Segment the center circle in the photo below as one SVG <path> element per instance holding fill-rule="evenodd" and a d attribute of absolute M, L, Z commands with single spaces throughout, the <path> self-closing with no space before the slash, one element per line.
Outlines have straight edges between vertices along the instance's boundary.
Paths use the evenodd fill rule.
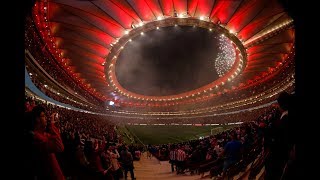
<path fill-rule="evenodd" d="M 187 26 L 169 26 L 144 32 L 143 35 L 139 35 L 132 39 L 132 41 L 126 44 L 118 56 L 115 68 L 115 72 L 117 80 L 122 87 L 132 92 L 149 96 L 161 96 L 174 95 L 190 91 L 199 88 L 212 82 L 219 78 L 216 68 L 216 59 L 220 59 L 217 56 L 224 50 L 221 46 L 221 34 L 215 31 L 210 31 L 206 28 Z"/>

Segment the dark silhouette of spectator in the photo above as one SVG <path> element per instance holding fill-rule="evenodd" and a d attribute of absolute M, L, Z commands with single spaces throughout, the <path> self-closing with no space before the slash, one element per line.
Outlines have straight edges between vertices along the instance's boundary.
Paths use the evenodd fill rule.
<path fill-rule="evenodd" d="M 237 139 L 237 134 L 233 132 L 230 136 L 231 137 L 231 141 L 230 141 L 225 145 L 224 149 L 221 153 L 220 156 L 222 155 L 225 157 L 223 167 L 223 178 L 226 172 L 230 166 L 240 161 L 241 157 L 242 146 L 241 142 Z"/>
<path fill-rule="evenodd" d="M 177 151 L 176 164 L 176 168 L 177 174 L 183 174 L 185 169 L 185 164 L 187 159 L 187 155 L 185 151 L 185 148 L 184 147 L 180 145 L 180 147 L 179 145 Z"/>
<path fill-rule="evenodd" d="M 109 146 L 107 151 L 109 155 L 111 164 L 112 165 L 111 172 L 114 179 L 114 180 L 118 180 L 123 177 L 123 173 L 121 167 L 121 166 L 118 160 L 120 158 L 120 154 L 119 154 L 117 149 L 116 146 L 112 145 L 110 146 Z"/>
<path fill-rule="evenodd" d="M 29 115 L 29 134 L 31 138 L 32 142 L 31 151 L 32 164 L 31 165 L 34 179 L 41 180 L 65 180 L 64 174 L 61 169 L 55 153 L 62 152 L 64 151 L 64 146 L 61 139 L 59 130 L 55 125 L 58 119 L 56 113 L 52 113 L 49 121 L 47 121 L 45 108 L 39 105 L 33 108 Z"/>
<path fill-rule="evenodd" d="M 135 178 L 134 173 L 133 169 L 134 171 L 133 161 L 133 157 L 131 153 L 128 149 L 130 149 L 126 146 L 124 146 L 124 147 L 120 154 L 120 157 L 123 169 L 124 169 L 124 172 L 125 180 L 127 179 L 127 174 L 129 170 L 131 177 L 132 180 L 136 179 Z"/>
<path fill-rule="evenodd" d="M 286 92 L 283 92 L 279 94 L 277 101 L 279 105 L 280 117 L 276 117 L 272 119 L 269 126 L 266 130 L 265 137 L 265 153 L 266 157 L 265 164 L 265 171 L 266 169 L 265 178 L 267 180 L 275 180 L 280 179 L 283 173 L 284 168 L 288 159 L 289 152 L 293 146 L 293 139 L 290 139 L 290 130 L 289 109 L 291 102 L 291 95 Z"/>
<path fill-rule="evenodd" d="M 170 147 L 169 158 L 169 162 L 171 165 L 171 171 L 174 172 L 174 167 L 176 164 L 177 152 L 176 147 L 177 146 L 173 145 Z"/>
<path fill-rule="evenodd" d="M 152 148 L 150 144 L 149 144 L 147 148 L 147 158 L 150 158 L 151 160 L 152 156 Z"/>

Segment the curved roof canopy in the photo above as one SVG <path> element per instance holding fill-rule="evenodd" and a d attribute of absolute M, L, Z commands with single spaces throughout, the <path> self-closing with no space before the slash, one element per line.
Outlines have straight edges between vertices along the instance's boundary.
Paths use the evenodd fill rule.
<path fill-rule="evenodd" d="M 231 106 L 248 101 L 255 103 L 259 97 L 261 101 L 274 95 L 276 88 L 279 92 L 281 87 L 288 87 L 293 79 L 286 79 L 283 74 L 290 76 L 294 74 L 294 55 L 295 31 L 292 18 L 285 11 L 279 2 L 275 0 L 238 0 L 232 1 L 218 0 L 74 0 L 40 0 L 35 3 L 32 12 L 32 18 L 46 48 L 58 63 L 78 85 L 102 101 L 114 100 L 119 106 L 133 108 L 138 112 L 161 108 L 171 111 L 180 111 L 182 107 L 188 107 L 188 112 L 201 111 L 207 111 L 208 106 L 222 106 L 227 103 Z M 162 93 L 167 86 L 159 81 L 152 83 L 157 75 L 151 72 L 165 71 L 161 76 L 177 70 L 176 74 L 180 74 L 179 67 L 183 63 L 195 63 L 185 68 L 195 68 L 189 74 L 205 71 L 200 69 L 199 62 L 209 64 L 218 76 L 194 85 L 198 80 L 192 81 L 192 86 L 177 90 L 171 87 L 170 92 Z M 195 39 L 189 40 L 181 38 L 176 44 L 170 37 L 175 29 L 180 27 L 182 35 L 178 33 L 174 36 L 183 37 L 186 33 L 190 33 L 194 27 L 198 33 Z M 135 69 L 141 73 L 137 78 L 144 82 L 151 78 L 150 87 L 142 85 L 136 80 L 132 81 L 130 86 L 125 84 L 136 73 L 129 73 Z M 277 85 L 262 88 L 267 94 L 255 94 L 251 91 L 266 83 L 276 82 Z M 158 48 L 160 53 L 153 56 L 149 54 L 154 60 L 147 59 L 139 53 L 143 51 L 152 51 L 152 48 Z M 175 60 L 180 52 L 180 59 L 194 57 L 192 61 Z M 176 75 L 171 79 L 195 78 L 195 76 L 181 77 Z M 141 55 L 144 64 L 136 66 Z M 202 56 L 191 54 L 200 51 L 204 48 Z M 193 40 L 195 45 L 193 50 L 188 48 Z M 156 37 L 156 31 L 162 31 L 162 36 Z M 206 42 L 211 45 L 208 49 L 202 45 Z M 215 44 L 207 40 L 211 38 L 216 39 Z M 154 40 L 160 47 L 153 45 L 150 39 Z M 182 44 L 188 41 L 189 46 Z M 206 35 L 200 37 L 199 32 Z M 151 66 L 158 70 L 150 70 Z M 147 66 L 148 61 L 153 64 Z M 198 76 L 203 80 L 205 76 Z M 181 45 L 185 48 L 176 48 Z"/>

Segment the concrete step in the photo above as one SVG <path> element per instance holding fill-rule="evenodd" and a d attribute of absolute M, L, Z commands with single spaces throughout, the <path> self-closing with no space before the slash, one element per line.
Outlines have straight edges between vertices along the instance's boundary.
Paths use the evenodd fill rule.
<path fill-rule="evenodd" d="M 176 172 L 171 172 L 171 166 L 169 162 L 167 161 L 158 161 L 155 157 L 149 158 L 147 158 L 146 153 L 143 153 L 141 157 L 140 161 L 134 161 L 134 168 L 135 166 L 134 172 L 137 180 L 166 180 L 206 180 L 211 179 L 208 177 L 200 178 L 200 175 L 190 175 L 189 171 L 188 173 L 182 174 L 177 175 Z"/>

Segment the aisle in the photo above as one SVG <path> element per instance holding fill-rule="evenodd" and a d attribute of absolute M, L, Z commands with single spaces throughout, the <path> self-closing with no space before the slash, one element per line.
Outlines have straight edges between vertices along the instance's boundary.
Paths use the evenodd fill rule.
<path fill-rule="evenodd" d="M 159 162 L 156 158 L 152 157 L 151 159 L 147 159 L 146 153 L 143 153 L 141 157 L 140 161 L 134 161 L 134 165 L 135 169 L 134 168 L 135 175 L 137 180 L 155 180 L 153 179 L 159 180 L 157 179 L 166 180 L 207 180 L 211 178 L 200 178 L 200 175 L 192 175 L 192 176 L 188 173 L 180 175 L 176 175 L 176 172 L 172 173 L 171 170 L 171 166 L 168 161 L 163 161 Z"/>

